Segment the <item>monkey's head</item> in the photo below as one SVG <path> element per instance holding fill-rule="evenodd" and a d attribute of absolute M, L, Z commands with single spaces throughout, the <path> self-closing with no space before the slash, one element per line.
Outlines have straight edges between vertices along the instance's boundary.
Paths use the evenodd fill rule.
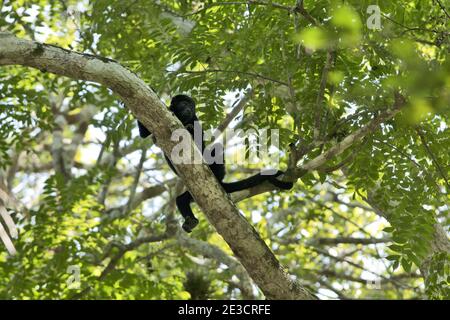
<path fill-rule="evenodd" d="M 172 98 L 171 103 L 169 108 L 182 123 L 183 125 L 192 124 L 196 118 L 195 113 L 195 103 L 193 99 L 186 95 L 177 95 Z"/>

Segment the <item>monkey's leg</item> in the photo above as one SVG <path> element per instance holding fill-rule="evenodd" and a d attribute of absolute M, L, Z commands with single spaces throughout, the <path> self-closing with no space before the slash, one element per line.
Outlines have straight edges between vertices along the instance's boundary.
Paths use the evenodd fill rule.
<path fill-rule="evenodd" d="M 188 233 L 189 233 L 198 225 L 199 221 L 195 217 L 190 206 L 190 204 L 193 200 L 191 194 L 187 191 L 177 197 L 176 200 L 176 204 L 180 212 L 184 218 L 185 220 L 182 226 L 183 229 Z"/>

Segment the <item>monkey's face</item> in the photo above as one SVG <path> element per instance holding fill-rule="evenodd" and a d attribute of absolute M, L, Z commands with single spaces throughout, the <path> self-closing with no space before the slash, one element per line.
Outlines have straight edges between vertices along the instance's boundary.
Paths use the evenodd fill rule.
<path fill-rule="evenodd" d="M 185 126 L 188 124 L 192 124 L 195 119 L 195 104 L 193 100 L 189 97 L 184 95 L 178 95 L 173 98 L 171 102 L 170 109 L 175 115 Z"/>

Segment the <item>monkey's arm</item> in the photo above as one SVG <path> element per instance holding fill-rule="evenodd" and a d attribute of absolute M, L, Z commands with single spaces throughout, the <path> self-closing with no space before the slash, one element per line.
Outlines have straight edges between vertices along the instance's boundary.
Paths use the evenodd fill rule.
<path fill-rule="evenodd" d="M 145 138 L 152 134 L 138 119 L 137 123 L 138 121 L 138 127 L 140 135 L 141 138 Z"/>

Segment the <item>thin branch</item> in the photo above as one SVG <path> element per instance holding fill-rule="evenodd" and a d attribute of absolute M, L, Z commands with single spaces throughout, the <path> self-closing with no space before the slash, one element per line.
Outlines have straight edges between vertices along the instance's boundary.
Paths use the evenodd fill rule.
<path fill-rule="evenodd" d="M 172 178 L 172 180 L 167 181 L 162 184 L 157 185 L 146 188 L 140 192 L 136 194 L 131 204 L 131 210 L 133 210 L 143 202 L 149 199 L 156 197 L 160 195 L 167 190 L 170 186 L 174 185 L 174 184 L 176 180 Z"/>
<path fill-rule="evenodd" d="M 374 131 L 377 130 L 380 124 L 394 117 L 406 103 L 406 101 L 404 97 L 397 93 L 395 94 L 395 102 L 392 108 L 383 112 L 377 117 L 370 121 L 368 124 L 349 135 L 340 142 L 323 153 L 305 164 L 298 167 L 296 171 L 297 176 L 302 176 L 307 172 L 315 169 L 321 166 L 334 157 L 340 154 L 355 143 Z"/>
<path fill-rule="evenodd" d="M 355 147 L 355 148 L 349 155 L 336 165 L 324 168 L 323 169 L 319 168 L 319 170 L 324 172 L 326 173 L 330 173 L 340 169 L 346 165 L 350 162 L 354 160 L 356 156 L 362 148 L 363 144 L 362 142 L 359 146 Z"/>
<path fill-rule="evenodd" d="M 221 123 L 216 130 L 216 132 L 212 135 L 214 136 L 218 135 L 224 131 L 225 131 L 231 122 L 243 109 L 252 96 L 253 94 L 253 90 L 251 89 L 245 93 L 244 96 L 237 104 Z"/>
<path fill-rule="evenodd" d="M 326 86 L 329 72 L 333 63 L 334 57 L 334 52 L 328 51 L 326 56 L 326 60 L 322 72 L 321 79 L 317 96 L 316 101 L 314 121 L 314 140 L 320 140 L 321 136 L 321 132 L 322 116 L 323 104 Z"/>
<path fill-rule="evenodd" d="M 311 249 L 334 260 L 341 262 L 346 263 L 356 268 L 370 273 L 380 278 L 384 279 L 388 281 L 390 280 L 389 278 L 383 275 L 376 272 L 370 270 L 347 259 L 337 256 L 331 254 L 326 251 L 315 247 L 311 247 Z M 399 281 L 394 280 L 393 281 L 401 287 L 405 287 L 405 285 L 400 283 L 397 282 Z"/>
<path fill-rule="evenodd" d="M 321 207 L 331 211 L 334 215 L 347 222 L 352 225 L 358 230 L 362 233 L 365 234 L 370 237 L 372 235 L 362 227 L 357 224 L 357 223 L 346 217 L 334 209 L 333 207 L 329 206 L 326 204 L 316 200 L 312 197 L 310 197 L 308 196 L 309 201 L 313 202 Z"/>
<path fill-rule="evenodd" d="M 291 12 L 293 11 L 293 8 L 291 7 L 276 3 L 263 1 L 251 0 L 247 0 L 249 1 L 241 1 L 221 2 L 217 2 L 205 5 L 204 7 L 198 10 L 188 14 L 187 14 L 182 17 L 186 17 L 199 14 L 211 8 L 219 6 L 238 5 L 236 6 L 242 5 L 246 5 L 251 6 L 249 5 L 262 6 L 270 6 L 274 8 Z"/>
<path fill-rule="evenodd" d="M 339 299 L 344 300 L 350 300 L 350 298 L 348 297 L 340 291 L 336 289 L 330 284 L 325 281 L 321 280 L 322 279 L 317 279 L 317 282 L 323 287 L 333 292 L 337 295 Z"/>
<path fill-rule="evenodd" d="M 142 149 L 141 152 L 141 157 L 138 165 L 136 169 L 136 173 L 134 179 L 133 184 L 131 187 L 130 193 L 127 204 L 124 206 L 122 214 L 125 215 L 130 212 L 136 194 L 136 190 L 139 183 L 139 179 L 142 171 L 143 165 L 146 159 L 146 149 Z"/>
<path fill-rule="evenodd" d="M 360 244 L 364 245 L 382 243 L 390 242 L 391 240 L 388 238 L 367 238 L 347 237 L 325 238 L 321 237 L 323 238 L 315 238 L 311 239 L 310 244 L 326 245 L 349 244 Z"/>
<path fill-rule="evenodd" d="M 356 277 L 343 273 L 339 273 L 335 271 L 326 269 L 324 270 L 310 270 L 313 272 L 324 276 L 329 277 L 337 278 L 353 282 L 355 282 L 367 285 L 369 281 L 368 280 Z M 415 273 L 407 273 L 409 274 L 405 274 L 391 275 L 389 278 L 385 279 L 380 279 L 380 284 L 384 284 L 391 283 L 395 281 L 404 279 L 417 278 L 421 276 Z M 396 285 L 396 283 L 392 284 Z"/>
<path fill-rule="evenodd" d="M 102 185 L 102 188 L 98 197 L 98 201 L 99 203 L 104 205 L 105 203 L 108 192 L 109 185 L 110 185 L 112 181 L 112 177 L 109 175 Z M 119 151 L 119 142 L 117 139 L 114 143 L 113 147 L 112 158 L 112 162 L 108 164 L 109 169 L 113 169 L 115 166 L 119 158 L 118 149 Z"/>
<path fill-rule="evenodd" d="M 366 206 L 362 204 L 356 203 L 348 203 L 339 199 L 338 194 L 329 191 L 327 191 L 333 195 L 333 201 L 340 204 L 344 205 L 350 208 L 359 208 L 365 211 L 369 211 L 369 212 L 373 211 L 373 208 L 369 206 Z"/>
<path fill-rule="evenodd" d="M 212 258 L 219 263 L 222 263 L 228 266 L 236 275 L 240 281 L 239 285 L 235 283 L 241 291 L 242 295 L 244 299 L 255 299 L 253 292 L 252 283 L 250 278 L 244 267 L 234 258 L 225 253 L 223 250 L 216 246 L 204 241 L 189 237 L 180 230 L 177 234 L 177 239 L 180 244 L 185 247 L 190 249 L 195 252 L 204 256 Z"/>
<path fill-rule="evenodd" d="M 111 259 L 100 275 L 95 279 L 98 281 L 102 281 L 109 273 L 113 271 L 119 262 L 122 257 L 128 252 L 136 249 L 140 246 L 144 244 L 152 243 L 156 242 L 160 242 L 169 238 L 174 235 L 168 232 L 166 232 L 160 235 L 154 236 L 141 237 L 130 243 L 126 245 L 118 244 L 108 244 L 105 251 L 104 258 L 106 258 L 112 250 L 113 246 L 114 247 L 118 248 L 118 251 Z M 89 285 L 81 291 L 71 297 L 70 299 L 79 299 L 92 290 L 92 286 Z"/>
<path fill-rule="evenodd" d="M 434 186 L 435 187 L 437 192 L 441 194 L 441 191 L 438 185 L 435 180 L 427 169 L 410 156 L 405 152 L 399 148 L 392 144 L 386 141 L 383 141 L 379 139 L 375 138 L 374 141 L 384 144 L 388 146 L 411 162 L 419 169 L 423 171 L 428 179 Z"/>
<path fill-rule="evenodd" d="M 406 101 L 404 97 L 397 93 L 395 95 L 395 102 L 392 108 L 380 113 L 380 114 L 363 127 L 357 130 L 329 149 L 313 159 L 304 164 L 288 170 L 284 176 L 279 177 L 288 181 L 294 181 L 309 172 L 321 167 L 329 160 L 340 154 L 360 140 L 377 129 L 380 124 L 394 117 L 406 103 Z M 276 189 L 271 183 L 263 183 L 256 187 L 245 190 L 232 193 L 231 197 L 234 202 L 238 202 L 243 200 L 265 192 L 271 191 Z M 311 150 L 310 145 L 305 150 Z"/>
<path fill-rule="evenodd" d="M 79 146 L 80 146 L 84 139 L 90 123 L 95 114 L 97 110 L 97 107 L 93 105 L 88 105 L 82 109 L 77 115 L 78 124 L 77 128 L 74 132 L 74 135 L 71 142 L 67 147 L 67 156 L 70 168 L 74 166 L 76 152 Z M 64 116 L 68 123 L 66 115 Z"/>
<path fill-rule="evenodd" d="M 106 210 L 104 215 L 102 215 L 102 220 L 106 220 L 110 221 L 121 218 L 129 212 L 137 208 L 140 204 L 149 199 L 156 197 L 160 195 L 166 191 L 180 179 L 172 179 L 160 184 L 146 188 L 142 191 L 136 194 L 133 198 L 127 210 L 128 203 L 125 205 L 113 208 Z"/>
<path fill-rule="evenodd" d="M 450 15 L 448 11 L 447 11 L 445 7 L 441 2 L 440 0 L 435 0 L 438 4 L 440 7 L 444 12 L 448 19 L 450 19 Z"/>
<path fill-rule="evenodd" d="M 240 75 L 245 75 L 259 78 L 276 83 L 277 83 L 284 86 L 289 86 L 288 83 L 275 79 L 256 73 L 240 71 L 236 70 L 213 69 L 212 69 L 205 69 L 207 70 L 191 71 L 186 70 L 178 72 L 179 73 L 192 74 L 213 73 L 232 73 Z"/>
<path fill-rule="evenodd" d="M 53 127 L 52 138 L 51 151 L 53 167 L 56 173 L 58 173 L 62 176 L 65 181 L 69 180 L 71 175 L 70 172 L 71 169 L 68 165 L 63 138 L 63 130 L 65 125 L 67 124 L 64 117 L 60 114 L 55 117 L 54 129 Z M 50 104 L 52 111 L 56 114 L 60 113 L 60 109 L 63 102 L 63 97 L 56 97 L 50 94 L 49 98 Z"/>
<path fill-rule="evenodd" d="M 298 12 L 299 13 L 307 20 L 313 25 L 315 26 L 319 25 L 319 22 L 312 16 L 310 14 L 304 7 L 303 0 L 297 0 L 296 6 L 294 8 L 294 12 Z"/>
<path fill-rule="evenodd" d="M 417 134 L 420 138 L 423 145 L 425 149 L 431 158 L 437 169 L 437 170 L 443 179 L 447 186 L 447 190 L 450 190 L 450 185 L 447 177 L 445 172 L 438 161 L 428 144 L 425 136 L 422 131 L 418 126 L 416 129 Z"/>

